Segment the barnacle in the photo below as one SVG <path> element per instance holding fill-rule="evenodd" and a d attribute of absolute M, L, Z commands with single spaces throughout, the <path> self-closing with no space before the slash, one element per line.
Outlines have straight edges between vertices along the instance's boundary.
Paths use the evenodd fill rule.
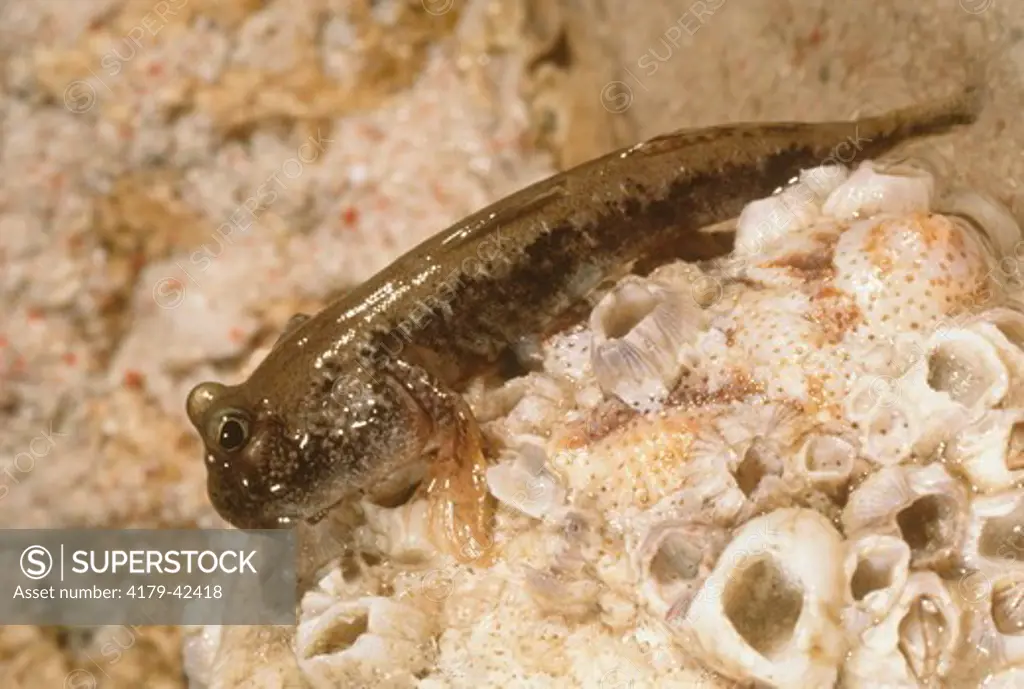
<path fill-rule="evenodd" d="M 822 202 L 832 191 L 846 179 L 847 171 L 843 166 L 831 165 L 805 170 L 800 176 L 799 181 L 786 187 L 773 196 L 747 204 L 737 222 L 735 251 L 737 255 L 769 255 L 780 241 L 809 226 L 820 216 Z"/>
<path fill-rule="evenodd" d="M 655 410 L 667 396 L 682 370 L 685 360 L 684 348 L 694 341 L 703 324 L 703 314 L 694 301 L 683 294 L 648 280 L 630 277 L 622 281 L 600 301 L 592 313 L 590 323 L 593 339 L 591 347 L 594 374 L 600 386 L 606 393 L 615 395 L 639 411 Z"/>
<path fill-rule="evenodd" d="M 858 449 L 850 439 L 841 434 L 820 432 L 815 432 L 808 435 L 796 455 L 795 469 L 809 482 L 818 487 L 830 490 L 838 489 L 850 479 L 858 454 Z"/>
<path fill-rule="evenodd" d="M 751 488 L 749 483 L 742 487 L 735 473 L 735 456 L 730 448 L 716 435 L 710 435 L 706 438 L 698 438 L 694 445 L 693 456 L 684 475 L 680 490 L 670 494 L 656 505 L 656 509 L 677 505 L 683 501 L 695 501 L 704 506 L 704 515 L 717 524 L 733 524 L 742 512 L 749 509 L 749 494 L 743 490 Z"/>
<path fill-rule="evenodd" d="M 198 689 L 226 687 L 272 685 L 284 687 L 307 685 L 308 681 L 298 664 L 293 648 L 295 628 L 279 626 L 218 626 L 184 629 L 183 659 L 190 686 Z M 125 642 L 108 643 L 102 647 L 109 650 L 126 648 Z M 261 662 L 253 663 L 254 652 Z"/>
<path fill-rule="evenodd" d="M 977 490 L 987 492 L 1009 489 L 1024 478 L 1024 409 L 996 409 L 988 412 L 975 422 L 955 435 L 946 446 L 944 456 L 957 470 L 963 473 Z"/>
<path fill-rule="evenodd" d="M 540 518 L 555 511 L 564 502 L 565 492 L 555 474 L 549 469 L 542 439 L 522 437 L 516 445 L 505 451 L 497 464 L 488 468 L 486 472 L 486 479 L 490 492 L 501 502 L 531 517 Z"/>
<path fill-rule="evenodd" d="M 945 395 L 952 402 L 968 410 L 974 411 L 993 407 L 1001 401 L 1008 387 L 1008 373 L 995 348 L 985 339 L 968 330 L 946 330 L 936 334 L 928 344 L 927 357 L 918 367 L 923 374 L 928 389 Z"/>
<path fill-rule="evenodd" d="M 994 625 L 999 634 L 1012 637 L 1020 637 L 1024 632 L 1024 583 L 1019 576 L 1015 579 L 1008 578 L 998 582 L 992 587 L 990 611 Z M 1022 647 L 1016 651 L 1024 651 L 1024 644 L 1015 644 Z"/>
<path fill-rule="evenodd" d="M 432 653 L 431 641 L 437 624 L 430 616 L 412 605 L 396 602 L 384 597 L 368 597 L 350 601 L 338 602 L 318 615 L 301 623 L 297 630 L 295 648 L 300 666 L 315 686 L 359 685 L 382 679 L 394 686 L 408 685 L 416 674 L 429 666 Z"/>
<path fill-rule="evenodd" d="M 699 647 L 701 656 L 715 669 L 736 680 L 762 682 L 778 687 L 832 686 L 846 645 L 836 618 L 843 599 L 842 538 L 830 523 L 816 511 L 790 508 L 752 519 L 737 531 L 681 622 L 681 633 L 692 637 Z"/>
<path fill-rule="evenodd" d="M 1021 238 L 1021 228 L 1010 211 L 1002 204 L 991 196 L 975 190 L 959 189 L 944 196 L 937 205 L 944 214 L 962 218 L 989 240 L 993 247 L 997 258 L 1014 257 Z"/>
<path fill-rule="evenodd" d="M 182 652 L 183 669 L 193 682 L 199 683 L 204 686 L 209 685 L 212 679 L 212 670 L 221 640 L 223 627 L 219 626 L 194 627 L 184 630 L 184 638 Z"/>
<path fill-rule="evenodd" d="M 845 686 L 860 688 L 883 686 L 902 687 L 935 686 L 953 670 L 961 640 L 960 611 L 945 583 L 933 572 L 915 572 L 910 575 L 898 601 L 878 623 L 861 632 L 844 665 Z"/>
<path fill-rule="evenodd" d="M 414 565 L 426 563 L 439 553 L 431 538 L 428 517 L 428 503 L 420 498 L 394 508 L 384 508 L 364 500 L 363 507 L 367 523 L 359 532 L 356 540 L 364 542 L 366 546 L 398 563 L 406 565 Z"/>
<path fill-rule="evenodd" d="M 1004 407 L 1017 407 L 1024 406 L 1024 314 L 1016 303 L 1014 308 L 1006 306 L 989 309 L 978 314 L 969 319 L 965 327 L 979 334 L 996 348 L 1010 375 L 1009 387 L 1003 402 Z"/>
<path fill-rule="evenodd" d="M 1003 400 L 1009 387 L 1009 373 L 996 348 L 985 338 L 968 329 L 951 329 L 937 332 L 927 343 L 922 355 L 901 380 L 899 385 L 900 395 L 897 405 L 906 410 L 912 409 L 919 420 L 917 436 L 913 439 L 915 453 L 925 457 L 986 411 L 994 408 Z"/>
<path fill-rule="evenodd" d="M 538 373 L 530 373 L 524 376 L 513 379 L 476 401 L 474 413 L 478 420 L 487 423 L 485 428 L 493 434 L 507 439 L 523 435 L 535 435 L 550 427 L 555 420 L 561 417 L 568 404 L 569 393 L 559 381 L 551 376 Z"/>
<path fill-rule="evenodd" d="M 910 548 L 912 566 L 945 568 L 954 564 L 965 538 L 969 503 L 966 489 L 939 464 L 932 464 L 924 467 L 910 466 L 885 467 L 871 475 L 852 492 L 842 515 L 843 530 L 852 538 L 868 534 L 886 534 L 902 538 Z"/>
<path fill-rule="evenodd" d="M 844 415 L 847 421 L 858 430 L 861 452 L 868 458 L 881 465 L 895 465 L 909 457 L 920 434 L 921 420 L 914 406 L 905 404 L 898 381 L 890 377 L 863 375 L 855 382 L 844 402 Z"/>
<path fill-rule="evenodd" d="M 968 567 L 981 572 L 983 576 L 990 578 L 1011 570 L 1024 571 L 1024 493 L 1020 489 L 978 498 L 971 504 L 965 544 L 962 557 Z"/>
<path fill-rule="evenodd" d="M 907 581 L 910 569 L 910 548 L 902 539 L 891 536 L 871 534 L 854 541 L 848 541 L 844 569 L 847 583 L 845 605 L 843 611 L 843 624 L 850 633 L 858 634 L 885 616 L 900 598 Z"/>
<path fill-rule="evenodd" d="M 849 178 L 849 169 L 842 164 L 834 163 L 800 171 L 799 180 L 800 184 L 810 189 L 821 206 L 831 193 Z"/>
<path fill-rule="evenodd" d="M 866 455 L 881 464 L 895 464 L 913 455 L 928 456 L 944 443 L 953 439 L 959 431 L 980 419 L 984 413 L 1001 404 L 1010 388 L 1010 372 L 995 346 L 986 338 L 972 330 L 958 328 L 939 331 L 923 343 L 909 367 L 899 377 L 864 375 L 855 383 L 844 403 L 846 419 L 858 426 Z"/>
<path fill-rule="evenodd" d="M 935 184 L 932 175 L 921 168 L 904 165 L 886 168 L 873 161 L 865 161 L 837 188 L 830 193 L 823 206 L 824 213 L 843 220 L 881 213 L 906 213 L 927 211 L 930 206 Z"/>
<path fill-rule="evenodd" d="M 740 501 L 740 516 L 758 514 L 792 504 L 794 495 L 801 487 L 800 476 L 785 460 L 798 450 L 803 428 L 799 415 L 792 406 L 767 404 L 763 405 L 733 404 L 716 416 L 714 424 L 715 434 L 707 433 L 702 437 L 702 449 L 709 450 L 728 473 L 719 472 L 720 480 L 726 480 L 731 493 Z"/>
<path fill-rule="evenodd" d="M 956 678 L 962 684 L 970 682 L 977 684 L 990 674 L 1024 664 L 1024 572 L 1016 571 L 995 575 L 990 579 L 983 576 L 976 577 L 972 583 L 979 585 L 971 587 L 959 587 L 965 609 L 963 618 L 964 632 L 963 655 L 957 664 L 955 671 Z"/>
<path fill-rule="evenodd" d="M 647 531 L 631 554 L 633 565 L 639 575 L 642 595 L 654 613 L 662 617 L 684 614 L 697 590 L 709 574 L 727 540 L 726 529 L 697 521 L 682 519 L 671 519 L 657 523 Z"/>

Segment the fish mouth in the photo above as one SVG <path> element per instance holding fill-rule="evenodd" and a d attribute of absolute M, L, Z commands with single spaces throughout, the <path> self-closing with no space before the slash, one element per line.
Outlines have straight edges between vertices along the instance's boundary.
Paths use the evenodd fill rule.
<path fill-rule="evenodd" d="M 291 528 L 305 516 L 289 505 L 283 504 L 276 505 L 269 502 L 258 491 L 254 492 L 244 481 L 235 477 L 227 477 L 212 467 L 208 467 L 207 484 L 207 493 L 211 503 L 219 515 L 233 526 L 242 530 L 266 530 Z"/>
<path fill-rule="evenodd" d="M 303 520 L 303 516 L 291 514 L 269 514 L 257 515 L 239 511 L 227 505 L 223 506 L 219 505 L 217 501 L 211 497 L 211 501 L 220 516 L 239 530 L 280 530 L 293 528 Z"/>

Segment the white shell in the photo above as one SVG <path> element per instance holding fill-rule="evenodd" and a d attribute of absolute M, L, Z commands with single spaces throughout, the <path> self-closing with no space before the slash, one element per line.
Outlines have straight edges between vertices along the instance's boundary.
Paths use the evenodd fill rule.
<path fill-rule="evenodd" d="M 432 541 L 427 500 L 420 499 L 408 502 L 396 508 L 384 508 L 363 500 L 363 508 L 367 523 L 359 532 L 357 537 L 367 546 L 396 562 L 405 565 L 423 565 L 440 553 Z"/>
<path fill-rule="evenodd" d="M 671 612 L 673 617 L 686 612 L 693 597 L 712 569 L 727 541 L 726 530 L 708 524 L 682 519 L 671 519 L 657 523 L 644 534 L 638 546 L 631 553 L 632 564 L 639 577 L 641 592 L 650 609 L 656 616 L 664 618 Z"/>
<path fill-rule="evenodd" d="M 359 681 L 371 680 L 380 675 L 398 680 L 411 677 L 430 666 L 432 655 L 430 640 L 435 632 L 436 623 L 417 608 L 382 597 L 366 597 L 355 600 L 338 602 L 314 618 L 301 620 L 296 633 L 295 650 L 300 666 L 313 685 L 318 688 L 359 685 Z"/>
<path fill-rule="evenodd" d="M 833 686 L 846 646 L 836 618 L 843 599 L 842 538 L 821 514 L 808 509 L 782 509 L 746 522 L 738 531 L 690 607 L 680 630 L 695 640 L 702 658 L 717 670 L 738 681 L 757 681 L 781 688 Z"/>
<path fill-rule="evenodd" d="M 303 674 L 297 663 L 293 649 L 295 626 L 235 626 L 187 628 L 184 635 L 184 669 L 188 676 L 188 689 L 226 689 L 230 687 L 297 687 L 306 685 Z M 93 643 L 105 649 L 127 649 L 132 647 L 123 640 L 97 640 Z M 128 631 L 128 627 L 110 626 L 100 632 L 112 630 Z M 93 685 L 69 683 L 68 687 Z M 259 658 L 259 662 L 253 662 L 254 657 Z"/>
<path fill-rule="evenodd" d="M 858 452 L 854 444 L 840 434 L 818 433 L 810 433 L 796 455 L 796 469 L 809 483 L 823 489 L 833 490 L 845 484 L 850 478 Z"/>
<path fill-rule="evenodd" d="M 844 414 L 848 421 L 858 425 L 864 455 L 883 465 L 897 464 L 913 454 L 924 457 L 928 456 L 957 433 L 1001 403 L 1010 388 L 1009 370 L 991 341 L 974 330 L 963 328 L 936 331 L 915 353 L 901 349 L 901 355 L 910 357 L 909 367 L 901 376 L 865 375 L 856 380 L 844 402 Z"/>
<path fill-rule="evenodd" d="M 928 341 L 926 355 L 916 366 L 925 374 L 925 384 L 933 391 L 943 393 L 949 400 L 974 413 L 995 407 L 1005 396 L 1009 386 L 1009 374 L 997 348 L 986 338 L 973 331 L 965 329 L 944 329 L 935 333 Z"/>
<path fill-rule="evenodd" d="M 913 451 L 915 443 L 921 434 L 921 422 L 914 407 L 905 403 L 900 391 L 900 381 L 894 377 L 865 375 L 857 379 L 844 401 L 844 414 L 846 419 L 858 429 L 858 438 L 862 454 L 878 464 L 885 466 L 896 465 L 909 457 Z"/>
<path fill-rule="evenodd" d="M 695 441 L 692 458 L 687 466 L 688 471 L 682 487 L 693 501 L 707 505 L 703 513 L 717 524 L 731 526 L 752 516 L 792 504 L 794 495 L 805 486 L 799 474 L 788 466 L 786 459 L 796 452 L 803 437 L 802 424 L 796 422 L 798 415 L 791 406 L 780 404 L 750 405 L 738 404 L 719 408 L 710 428 L 704 428 Z"/>
<path fill-rule="evenodd" d="M 922 686 L 934 686 L 952 670 L 961 638 L 960 611 L 942 580 L 934 572 L 914 572 L 909 577 L 898 602 L 880 622 L 860 634 L 860 642 L 854 646 L 844 666 L 845 686 L 854 689 L 882 687 L 917 689 Z"/>
<path fill-rule="evenodd" d="M 821 213 L 821 205 L 825 198 L 846 179 L 849 171 L 842 165 L 827 165 L 803 171 L 796 182 L 787 186 L 774 195 L 747 204 L 738 218 L 736 231 L 735 256 L 765 255 L 778 245 L 783 238 L 789 238 L 798 231 L 811 226 Z"/>
<path fill-rule="evenodd" d="M 1008 571 L 1024 572 L 1024 491 L 1019 489 L 999 494 L 976 498 L 971 505 L 965 543 L 963 549 L 963 558 L 966 566 L 982 573 L 988 580 Z"/>
<path fill-rule="evenodd" d="M 694 501 L 708 506 L 707 515 L 713 523 L 721 525 L 733 525 L 749 504 L 749 500 L 738 484 L 731 470 L 730 461 L 733 456 L 709 446 L 702 448 L 688 465 L 684 483 L 679 492 L 668 496 L 655 507 L 675 503 L 680 500 Z"/>
<path fill-rule="evenodd" d="M 1010 211 L 1001 203 L 989 195 L 973 190 L 958 190 L 945 195 L 940 204 L 942 213 L 959 215 L 968 219 L 982 231 L 991 241 L 1000 257 L 1008 256 L 1017 259 L 1016 252 L 1022 238 L 1020 226 Z"/>
<path fill-rule="evenodd" d="M 763 255 L 784 237 L 810 225 L 820 212 L 819 205 L 812 190 L 808 187 L 799 183 L 786 188 L 776 195 L 749 203 L 742 211 L 737 222 L 735 250 L 737 255 Z"/>
<path fill-rule="evenodd" d="M 534 518 L 543 518 L 556 512 L 565 502 L 566 493 L 559 479 L 549 467 L 543 439 L 523 437 L 512 447 L 503 452 L 497 464 L 487 468 L 485 477 L 489 490 L 502 503 Z"/>
<path fill-rule="evenodd" d="M 847 167 L 841 164 L 829 164 L 801 171 L 799 178 L 800 183 L 811 189 L 819 201 L 819 206 L 836 189 L 849 178 L 849 171 Z"/>
<path fill-rule="evenodd" d="M 963 618 L 965 638 L 961 648 L 961 657 L 956 670 L 958 685 L 978 685 L 980 680 L 993 672 L 1024 664 L 1024 605 L 1024 572 L 1016 571 L 998 575 L 989 580 L 977 573 L 960 581 L 957 588 L 963 605 L 966 609 Z"/>
<path fill-rule="evenodd" d="M 992 492 L 1011 488 L 1024 479 L 1024 409 L 990 410 L 977 421 L 955 435 L 946 446 L 944 456 L 956 469 L 964 474 L 976 490 L 983 492 Z"/>
<path fill-rule="evenodd" d="M 981 313 L 971 319 L 966 327 L 982 336 L 995 347 L 1010 373 L 1010 385 L 1003 402 L 1004 407 L 1024 407 L 1024 314 L 1016 308 L 998 307 Z"/>
<path fill-rule="evenodd" d="M 206 688 L 212 681 L 214 664 L 216 659 L 222 636 L 222 626 L 205 626 L 186 628 L 183 631 L 182 658 L 184 671 L 191 681 Z"/>
<path fill-rule="evenodd" d="M 934 179 L 931 174 L 921 169 L 906 166 L 885 171 L 877 162 L 865 161 L 850 175 L 848 179 L 829 195 L 822 208 L 823 212 L 838 219 L 846 220 L 878 213 L 901 213 L 924 212 L 929 210 L 934 192 Z"/>
<path fill-rule="evenodd" d="M 518 435 L 534 435 L 544 432 L 562 418 L 569 403 L 569 392 L 551 376 L 532 372 L 527 375 L 515 378 L 485 395 L 474 406 L 474 414 L 480 422 L 491 421 L 490 427 L 506 438 L 511 438 Z M 497 422 L 492 420 L 500 418 Z"/>
<path fill-rule="evenodd" d="M 645 412 L 658 409 L 679 377 L 686 361 L 686 348 L 693 343 L 704 324 L 704 317 L 700 308 L 690 296 L 643 278 L 629 276 L 621 281 L 602 299 L 591 313 L 590 324 L 593 339 L 591 349 L 593 372 L 604 393 L 614 395 L 638 411 Z"/>
<path fill-rule="evenodd" d="M 913 566 L 918 567 L 946 567 L 954 564 L 966 537 L 968 498 L 965 488 L 947 473 L 941 464 L 930 464 L 926 466 L 904 466 L 884 467 L 871 475 L 851 493 L 842 515 L 844 531 L 850 539 L 873 534 L 882 534 L 902 538 L 910 546 Z"/>
<path fill-rule="evenodd" d="M 928 456 L 941 444 L 1001 402 L 1009 389 L 1009 373 L 995 346 L 986 338 L 973 331 L 965 329 L 950 329 L 936 332 L 927 342 L 925 351 L 898 383 L 898 406 L 907 413 L 912 409 L 918 420 L 917 436 L 914 440 L 914 452 L 920 456 Z"/>
<path fill-rule="evenodd" d="M 847 543 L 847 554 L 843 565 L 847 584 L 845 590 L 846 596 L 842 622 L 849 633 L 858 634 L 885 616 L 899 600 L 908 579 L 910 562 L 910 548 L 902 539 L 891 536 L 871 534 Z"/>

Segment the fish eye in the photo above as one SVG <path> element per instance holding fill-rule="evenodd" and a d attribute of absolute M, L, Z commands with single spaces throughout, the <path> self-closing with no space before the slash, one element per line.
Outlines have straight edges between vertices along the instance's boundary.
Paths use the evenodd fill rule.
<path fill-rule="evenodd" d="M 241 412 L 231 410 L 221 415 L 217 424 L 215 437 L 218 447 L 225 452 L 234 452 L 239 450 L 247 443 L 249 436 L 248 420 Z"/>

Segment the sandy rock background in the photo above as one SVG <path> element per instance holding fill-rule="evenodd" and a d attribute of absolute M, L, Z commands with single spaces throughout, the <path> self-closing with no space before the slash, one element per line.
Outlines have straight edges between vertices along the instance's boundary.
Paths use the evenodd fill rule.
<path fill-rule="evenodd" d="M 198 441 L 184 422 L 183 398 L 191 384 L 210 377 L 236 380 L 257 362 L 292 312 L 311 309 L 376 271 L 408 247 L 507 192 L 593 155 L 671 129 L 737 120 L 846 118 L 949 93 L 962 84 L 971 65 L 984 64 L 992 99 L 980 124 L 917 150 L 990 192 L 1024 217 L 1019 180 L 1023 178 L 1024 6 L 1011 0 L 834 3 L 826 0 L 727 0 L 629 2 L 615 0 L 0 0 L 0 429 L 0 524 L 6 527 L 182 527 L 223 525 L 206 501 Z M 177 629 L 98 629 L 0 628 L 0 687 L 184 687 Z"/>

